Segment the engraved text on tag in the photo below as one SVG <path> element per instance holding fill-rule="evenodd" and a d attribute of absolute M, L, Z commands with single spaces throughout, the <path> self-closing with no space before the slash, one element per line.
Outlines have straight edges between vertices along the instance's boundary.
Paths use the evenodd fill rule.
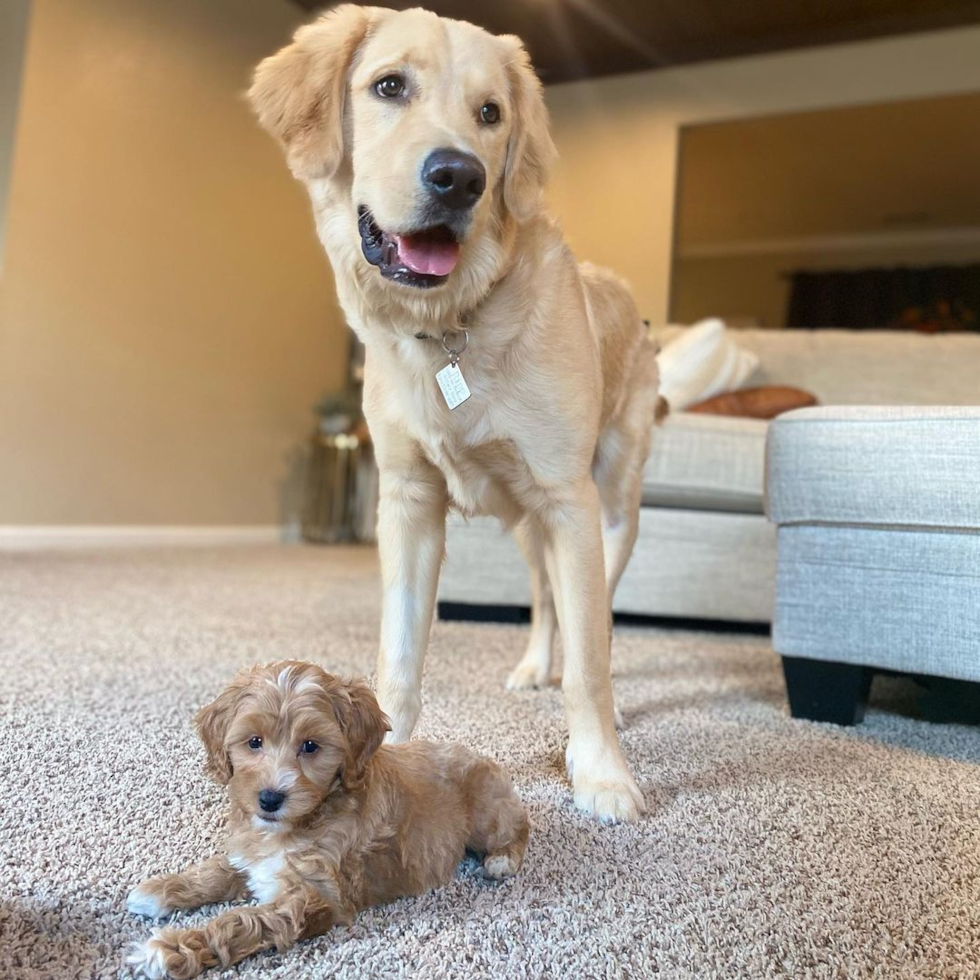
<path fill-rule="evenodd" d="M 454 409 L 467 400 L 471 394 L 458 364 L 449 363 L 436 374 L 436 379 L 441 391 L 450 410 Z"/>

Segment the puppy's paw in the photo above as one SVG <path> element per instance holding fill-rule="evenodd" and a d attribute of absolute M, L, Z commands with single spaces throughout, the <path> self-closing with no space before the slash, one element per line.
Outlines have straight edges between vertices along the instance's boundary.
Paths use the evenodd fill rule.
<path fill-rule="evenodd" d="M 627 767 L 617 746 L 612 750 L 604 752 L 576 752 L 570 744 L 566 754 L 566 767 L 573 784 L 575 806 L 607 824 L 637 821 L 645 809 L 642 795 Z"/>
<path fill-rule="evenodd" d="M 142 883 L 134 888 L 127 897 L 126 902 L 127 909 L 130 913 L 155 920 L 169 916 L 174 910 L 165 904 L 159 890 L 152 879 Z"/>
<path fill-rule="evenodd" d="M 513 691 L 545 688 L 551 684 L 550 671 L 545 667 L 532 661 L 522 660 L 513 670 L 507 679 L 506 686 L 507 690 Z"/>
<path fill-rule="evenodd" d="M 500 880 L 515 875 L 519 869 L 519 863 L 512 857 L 506 854 L 487 855 L 483 863 L 483 874 L 487 879 Z"/>
<path fill-rule="evenodd" d="M 209 954 L 203 933 L 199 930 L 184 930 L 168 927 L 155 930 L 151 938 L 144 943 L 134 945 L 126 961 L 135 971 L 152 980 L 162 980 L 169 977 L 173 980 L 188 980 L 199 975 L 206 967 L 217 963 L 217 958 Z"/>
<path fill-rule="evenodd" d="M 136 974 L 155 980 L 161 980 L 167 976 L 163 950 L 152 938 L 146 942 L 132 944 L 126 959 L 126 963 L 131 966 Z"/>

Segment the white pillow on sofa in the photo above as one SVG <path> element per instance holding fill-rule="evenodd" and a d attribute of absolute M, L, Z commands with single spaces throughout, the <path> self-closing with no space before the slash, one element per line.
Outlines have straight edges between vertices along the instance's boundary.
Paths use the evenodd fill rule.
<path fill-rule="evenodd" d="M 712 318 L 701 321 L 686 329 L 677 337 L 665 345 L 658 355 L 660 374 L 660 392 L 674 410 L 680 410 L 712 396 L 741 388 L 760 362 L 757 355 L 738 347 L 720 319 Z"/>

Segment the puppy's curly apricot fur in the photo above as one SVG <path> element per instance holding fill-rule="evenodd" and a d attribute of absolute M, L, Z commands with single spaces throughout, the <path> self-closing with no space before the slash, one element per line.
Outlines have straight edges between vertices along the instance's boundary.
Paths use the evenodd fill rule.
<path fill-rule="evenodd" d="M 231 806 L 227 851 L 181 873 L 149 879 L 130 892 L 127 904 L 131 912 L 158 919 L 177 911 L 251 895 L 260 903 L 225 911 L 198 929 L 163 927 L 133 952 L 129 962 L 151 977 L 190 978 L 212 966 L 232 964 L 256 952 L 274 947 L 281 949 L 351 920 L 359 909 L 425 891 L 450 881 L 466 850 L 482 855 L 485 875 L 503 879 L 519 870 L 528 838 L 528 819 L 504 770 L 458 745 L 426 742 L 381 746 L 390 724 L 366 684 L 342 682 L 311 663 L 284 661 L 242 671 L 222 694 L 199 712 L 195 722 L 206 749 L 208 774 L 228 787 Z"/>

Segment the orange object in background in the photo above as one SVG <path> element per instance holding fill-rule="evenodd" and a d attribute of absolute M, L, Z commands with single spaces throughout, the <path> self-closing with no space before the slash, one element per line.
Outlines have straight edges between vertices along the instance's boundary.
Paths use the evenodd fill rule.
<path fill-rule="evenodd" d="M 793 409 L 810 407 L 818 404 L 818 399 L 812 394 L 801 389 L 787 386 L 761 386 L 717 395 L 689 407 L 685 410 L 694 413 L 770 419 Z"/>

